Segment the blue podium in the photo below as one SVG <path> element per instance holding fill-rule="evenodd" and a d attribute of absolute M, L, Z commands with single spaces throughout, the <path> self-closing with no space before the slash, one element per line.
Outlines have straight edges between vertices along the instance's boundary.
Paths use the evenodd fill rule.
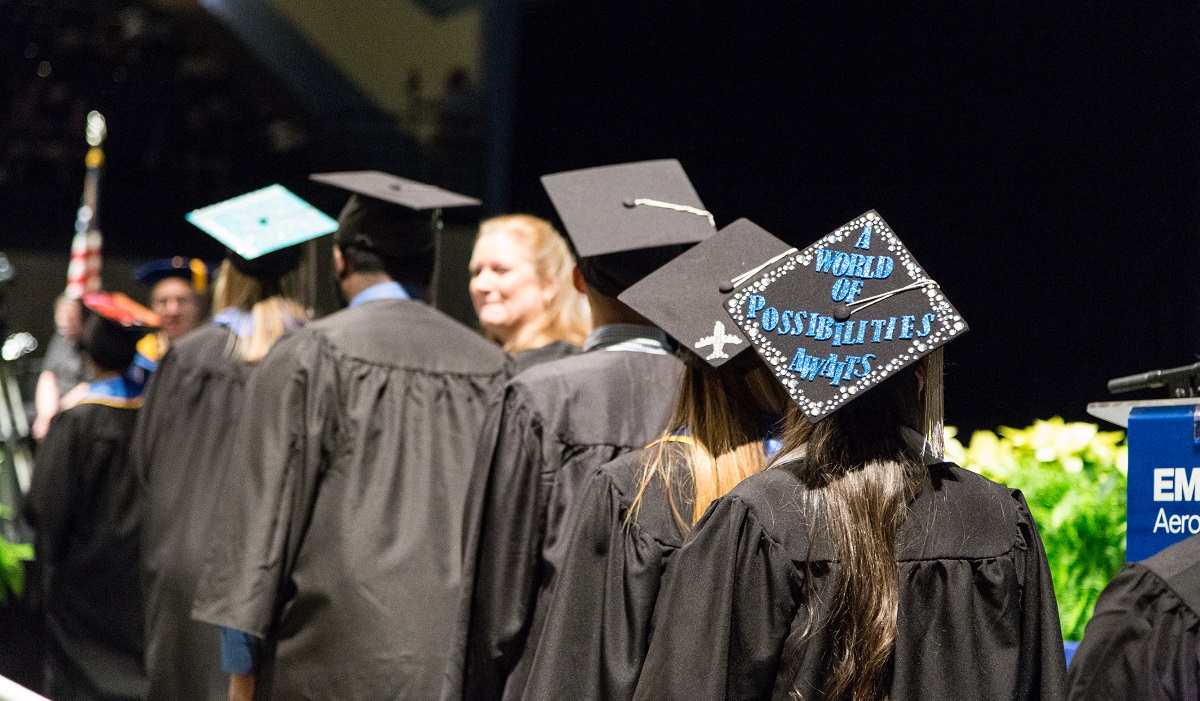
<path fill-rule="evenodd" d="M 1094 403 L 1088 406 L 1088 414 L 1128 428 L 1127 533 L 1126 561 L 1132 562 L 1145 559 L 1173 544 L 1200 533 L 1200 398 Z"/>

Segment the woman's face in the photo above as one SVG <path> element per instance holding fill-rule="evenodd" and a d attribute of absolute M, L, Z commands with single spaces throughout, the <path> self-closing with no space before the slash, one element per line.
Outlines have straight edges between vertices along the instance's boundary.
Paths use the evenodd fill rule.
<path fill-rule="evenodd" d="M 476 242 L 469 265 L 471 277 L 469 288 L 473 304 L 484 330 L 504 344 L 541 314 L 556 292 L 554 284 L 540 281 L 536 273 L 532 251 L 509 232 L 498 231 L 482 235 Z"/>

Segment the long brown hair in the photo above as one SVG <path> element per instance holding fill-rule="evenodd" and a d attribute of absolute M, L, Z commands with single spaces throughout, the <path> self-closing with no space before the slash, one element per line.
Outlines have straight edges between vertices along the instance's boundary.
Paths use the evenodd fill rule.
<path fill-rule="evenodd" d="M 508 233 L 529 249 L 537 277 L 543 283 L 556 286 L 556 293 L 535 322 L 529 324 L 503 345 L 506 352 L 513 353 L 536 347 L 535 342 L 542 337 L 566 341 L 575 345 L 582 345 L 591 329 L 591 318 L 586 298 L 574 288 L 572 277 L 575 263 L 563 236 L 546 220 L 528 214 L 513 214 L 494 217 L 481 222 L 477 239 L 497 233 Z"/>
<path fill-rule="evenodd" d="M 808 542 L 827 532 L 841 568 L 829 609 L 829 619 L 817 623 L 813 588 L 808 587 L 808 624 L 785 648 L 783 664 L 795 669 L 807 645 L 813 641 L 818 625 L 828 634 L 832 648 L 823 655 L 830 668 L 819 697 L 825 701 L 885 701 L 889 695 L 899 607 L 899 574 L 897 534 L 907 515 L 907 507 L 918 495 L 926 470 L 921 451 L 908 444 L 903 429 L 941 430 L 940 417 L 930 417 L 926 407 L 941 411 L 941 348 L 921 362 L 902 371 L 813 425 L 805 420 L 790 421 L 784 435 L 783 459 L 776 467 L 794 472 L 808 488 L 799 495 L 806 512 L 812 515 Z M 793 688 L 794 698 L 805 699 L 800 689 Z M 788 459 L 803 449 L 802 459 Z"/>
<path fill-rule="evenodd" d="M 647 487 L 657 474 L 662 480 L 674 515 L 684 529 L 690 528 L 703 514 L 711 502 L 727 493 L 742 480 L 766 468 L 763 445 L 766 429 L 780 419 L 784 411 L 793 406 L 782 387 L 771 375 L 770 371 L 755 357 L 749 370 L 732 368 L 715 369 L 698 361 L 686 363 L 681 388 L 669 429 L 658 442 L 652 458 L 645 463 L 638 491 L 626 519 L 627 524 L 635 520 Z M 681 428 L 688 430 L 687 440 L 679 441 L 685 447 L 681 463 L 689 473 L 694 491 L 693 508 L 686 516 L 680 511 L 671 485 L 676 459 L 667 447 L 673 437 L 671 432 Z"/>
<path fill-rule="evenodd" d="M 235 336 L 229 353 L 245 362 L 259 362 L 273 345 L 288 329 L 290 320 L 306 321 L 310 316 L 303 302 L 311 296 L 307 292 L 310 276 L 305 263 L 276 279 L 261 280 L 243 273 L 227 259 L 222 262 L 214 288 L 214 308 L 219 311 L 234 308 L 251 314 L 252 330 L 248 337 Z"/>

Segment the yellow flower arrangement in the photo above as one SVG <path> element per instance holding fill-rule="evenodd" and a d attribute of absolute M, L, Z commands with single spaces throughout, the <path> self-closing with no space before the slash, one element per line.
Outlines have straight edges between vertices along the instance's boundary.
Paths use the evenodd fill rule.
<path fill-rule="evenodd" d="M 1067 422 L 1057 416 L 1023 429 L 1001 427 L 997 432 L 975 431 L 966 447 L 958 440 L 955 428 L 946 428 L 946 459 L 1023 492 L 1046 546 L 1065 640 L 1080 640 L 1100 592 L 1124 564 L 1125 546 L 1127 451 L 1122 431 L 1101 432 L 1095 424 Z"/>

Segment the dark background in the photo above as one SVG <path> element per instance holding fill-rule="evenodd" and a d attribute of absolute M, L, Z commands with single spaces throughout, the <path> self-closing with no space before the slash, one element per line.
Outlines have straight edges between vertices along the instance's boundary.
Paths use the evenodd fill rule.
<path fill-rule="evenodd" d="M 530 5 L 520 18 L 511 207 L 549 213 L 537 175 L 617 161 L 678 157 L 720 226 L 745 216 L 800 247 L 873 207 L 884 216 L 967 319 L 972 331 L 948 347 L 947 421 L 969 429 L 1019 425 L 1056 415 L 1086 421 L 1085 404 L 1109 398 L 1104 382 L 1111 377 L 1195 362 L 1200 339 L 1200 5 L 1179 3 L 1081 3 L 1048 7 L 1002 3 L 912 4 L 722 3 L 718 8 L 679 2 L 604 3 L 581 0 Z"/>
<path fill-rule="evenodd" d="M 518 6 L 508 200 L 493 209 L 553 214 L 537 177 L 560 170 L 649 158 L 678 157 L 720 226 L 745 216 L 801 247 L 871 207 L 883 214 L 970 323 L 972 332 L 948 347 L 948 419 L 967 429 L 1023 424 L 1055 415 L 1086 420 L 1085 403 L 1109 398 L 1103 383 L 1111 377 L 1194 362 L 1200 343 L 1200 7 L 1194 3 L 1090 2 L 1041 7 L 1007 4 L 606 2 L 541 0 Z M 192 208 L 278 180 L 336 215 L 341 195 L 305 183 L 308 171 L 338 168 L 379 168 L 421 178 L 421 164 L 378 160 L 347 144 L 345 134 L 307 113 L 235 40 L 201 17 L 179 18 L 148 10 L 150 30 L 131 36 L 111 26 L 115 11 L 134 2 L 74 3 L 103 11 L 34 18 L 27 8 L 65 3 L 0 0 L 0 94 L 5 108 L 0 157 L 0 250 L 64 252 L 63 266 L 82 183 L 83 133 L 32 137 L 19 130 L 57 120 L 72 125 L 71 104 L 106 110 L 111 134 L 101 207 L 106 253 L 134 258 L 182 253 L 215 257 L 221 250 L 181 218 Z M 18 119 L 24 95 L 65 80 L 71 98 L 31 122 Z M 56 39 L 71 21 L 100 33 L 84 50 Z M 73 145 L 79 153 L 13 153 L 17 139 Z M 56 71 L 41 83 L 30 77 L 47 56 Z"/>

